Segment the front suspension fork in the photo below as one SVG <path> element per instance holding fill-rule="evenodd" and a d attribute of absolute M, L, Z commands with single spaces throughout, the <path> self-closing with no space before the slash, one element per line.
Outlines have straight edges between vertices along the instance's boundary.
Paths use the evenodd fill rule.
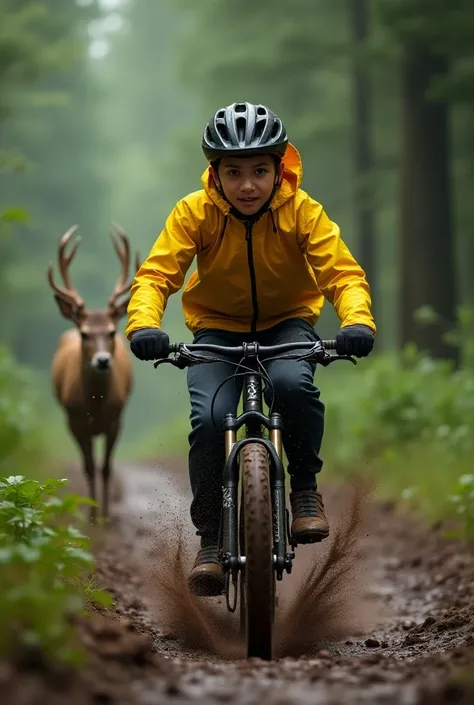
<path fill-rule="evenodd" d="M 287 514 L 285 504 L 285 478 L 283 465 L 281 460 L 282 448 L 282 422 L 279 414 L 274 413 L 270 417 L 268 425 L 270 433 L 270 440 L 259 438 L 247 438 L 237 441 L 236 433 L 243 421 L 230 414 L 226 415 L 224 422 L 226 461 L 223 475 L 222 498 L 222 540 L 220 557 L 224 570 L 232 575 L 232 582 L 236 582 L 238 574 L 245 562 L 245 557 L 239 555 L 238 542 L 238 508 L 239 454 L 243 447 L 250 443 L 259 443 L 265 446 L 270 458 L 271 487 L 272 495 L 274 552 L 273 558 L 277 579 L 281 581 L 284 571 L 291 572 L 294 554 L 287 552 Z"/>

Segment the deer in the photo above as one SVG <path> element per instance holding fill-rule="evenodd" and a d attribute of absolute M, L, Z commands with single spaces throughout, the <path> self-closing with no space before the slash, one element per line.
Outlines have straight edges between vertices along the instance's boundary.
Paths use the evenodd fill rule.
<path fill-rule="evenodd" d="M 121 271 L 106 308 L 99 310 L 87 309 L 84 301 L 71 283 L 69 269 L 80 243 L 80 237 L 76 238 L 68 255 L 66 251 L 78 228 L 75 224 L 60 239 L 58 249 L 58 264 L 64 287 L 54 282 L 53 265 L 49 263 L 47 277 L 61 314 L 75 325 L 60 336 L 51 367 L 51 374 L 54 394 L 66 417 L 69 430 L 80 450 L 90 498 L 94 503 L 90 508 L 90 524 L 96 524 L 98 506 L 103 520 L 109 519 L 109 486 L 111 475 L 111 457 L 121 429 L 122 415 L 133 387 L 132 362 L 124 336 L 117 333 L 117 324 L 126 312 L 130 297 L 129 291 L 134 277 L 127 281 L 130 262 L 130 246 L 127 234 L 117 225 L 113 226 L 115 233 L 111 232 L 112 243 L 121 263 Z M 105 453 L 102 468 L 102 502 L 97 504 L 96 491 L 96 466 L 94 456 L 93 440 L 99 436 L 105 436 Z M 135 263 L 135 273 L 140 265 L 138 252 Z"/>

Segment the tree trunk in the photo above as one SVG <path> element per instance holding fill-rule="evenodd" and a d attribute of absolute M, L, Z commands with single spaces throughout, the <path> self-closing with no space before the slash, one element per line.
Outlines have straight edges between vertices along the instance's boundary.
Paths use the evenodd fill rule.
<path fill-rule="evenodd" d="M 405 47 L 401 64 L 402 118 L 400 272 L 401 311 L 400 334 L 402 344 L 413 342 L 421 349 L 435 357 L 457 360 L 457 351 L 443 342 L 443 333 L 455 325 L 456 297 L 454 254 L 455 247 L 453 231 L 449 144 L 449 117 L 447 105 L 426 99 L 426 93 L 434 77 L 447 72 L 448 66 L 447 60 L 425 48 Z M 439 324 L 424 326 L 414 320 L 414 314 L 421 306 L 431 306 L 439 317 Z"/>
<path fill-rule="evenodd" d="M 357 55 L 353 61 L 352 78 L 353 102 L 353 159 L 356 188 L 355 195 L 355 216 L 357 239 L 359 246 L 359 260 L 366 273 L 372 293 L 374 318 L 376 316 L 378 288 L 376 274 L 376 253 L 375 220 L 371 183 L 372 171 L 374 164 L 372 138 L 372 92 L 369 72 Z M 352 39 L 356 50 L 367 40 L 369 29 L 368 6 L 367 0 L 348 0 Z"/>

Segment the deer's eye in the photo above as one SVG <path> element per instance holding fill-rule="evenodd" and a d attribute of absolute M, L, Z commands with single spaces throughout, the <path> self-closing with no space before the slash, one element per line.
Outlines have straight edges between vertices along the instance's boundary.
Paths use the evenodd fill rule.
<path fill-rule="evenodd" d="M 109 337 L 112 338 L 115 336 L 116 332 L 115 330 L 111 330 L 110 332 L 109 330 Z"/>
<path fill-rule="evenodd" d="M 89 340 L 89 333 L 82 331 L 80 331 L 80 334 L 83 341 L 85 341 Z"/>

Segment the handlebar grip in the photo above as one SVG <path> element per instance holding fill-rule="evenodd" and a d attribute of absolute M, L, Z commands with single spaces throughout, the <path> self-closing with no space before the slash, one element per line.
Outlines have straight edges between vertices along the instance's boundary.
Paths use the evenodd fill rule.
<path fill-rule="evenodd" d="M 336 350 L 336 346 L 337 346 L 336 340 L 323 340 L 322 342 L 325 350 Z"/>

